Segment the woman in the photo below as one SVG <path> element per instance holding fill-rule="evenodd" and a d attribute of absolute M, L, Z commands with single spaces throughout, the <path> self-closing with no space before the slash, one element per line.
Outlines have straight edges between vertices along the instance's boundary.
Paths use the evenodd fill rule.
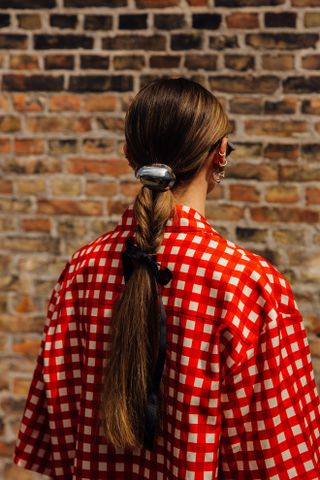
<path fill-rule="evenodd" d="M 249 479 L 319 479 L 319 402 L 305 329 L 290 286 L 282 274 L 265 259 L 223 238 L 205 218 L 205 197 L 223 177 L 228 154 L 234 149 L 228 141 L 228 118 L 217 98 L 198 83 L 181 78 L 154 81 L 138 92 L 127 113 L 125 127 L 125 153 L 142 186 L 134 202 L 127 207 L 117 227 L 76 251 L 65 267 L 51 296 L 43 338 L 15 449 L 14 462 L 25 468 L 42 472 L 55 479 L 126 479 L 176 480 Z"/>

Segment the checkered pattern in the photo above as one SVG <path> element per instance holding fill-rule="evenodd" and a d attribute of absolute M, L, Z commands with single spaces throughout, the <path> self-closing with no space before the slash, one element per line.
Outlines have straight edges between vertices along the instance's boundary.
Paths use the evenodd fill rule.
<path fill-rule="evenodd" d="M 182 204 L 176 206 L 175 215 L 167 224 L 157 260 L 173 272 L 173 278 L 166 286 L 159 286 L 167 316 L 167 354 L 163 377 L 166 400 L 166 413 L 162 433 L 155 439 L 155 451 L 141 449 L 119 450 L 106 443 L 95 421 L 103 368 L 110 346 L 110 319 L 114 302 L 124 287 L 121 257 L 125 239 L 134 233 L 135 221 L 131 204 L 125 210 L 117 227 L 76 251 L 63 270 L 50 298 L 46 323 L 34 374 L 22 419 L 13 460 L 22 467 L 40 472 L 58 480 L 129 480 L 133 479 L 168 480 L 258 479 L 279 480 L 297 479 L 319 480 L 320 436 L 320 406 L 305 328 L 290 286 L 282 274 L 265 259 L 223 238 L 197 210 Z"/>

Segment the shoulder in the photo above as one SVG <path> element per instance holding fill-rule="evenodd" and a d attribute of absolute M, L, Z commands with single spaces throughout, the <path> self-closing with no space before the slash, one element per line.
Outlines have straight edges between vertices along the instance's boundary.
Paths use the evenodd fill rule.
<path fill-rule="evenodd" d="M 210 264 L 210 276 L 213 282 L 219 279 L 218 287 L 223 303 L 222 315 L 223 323 L 249 343 L 254 342 L 268 322 L 276 321 L 279 315 L 293 315 L 299 313 L 292 289 L 288 281 L 280 271 L 264 257 L 222 237 L 216 238 L 217 242 L 216 249 L 216 255 L 212 255 L 212 260 Z"/>
<path fill-rule="evenodd" d="M 256 285 L 264 288 L 272 299 L 277 312 L 287 313 L 294 312 L 297 308 L 292 289 L 290 283 L 281 271 L 267 259 L 261 255 L 255 253 L 232 242 L 228 242 L 233 244 L 235 249 L 238 253 L 240 260 L 239 260 L 244 267 L 244 272 L 248 275 L 250 279 L 256 280 Z"/>
<path fill-rule="evenodd" d="M 86 243 L 72 253 L 69 261 L 68 274 L 68 284 L 71 282 L 84 281 L 78 276 L 82 274 L 87 274 L 94 269 L 95 270 L 99 267 L 104 267 L 106 264 L 106 257 L 108 256 L 108 252 L 111 252 L 116 240 L 122 232 L 115 229 L 105 233 Z"/>

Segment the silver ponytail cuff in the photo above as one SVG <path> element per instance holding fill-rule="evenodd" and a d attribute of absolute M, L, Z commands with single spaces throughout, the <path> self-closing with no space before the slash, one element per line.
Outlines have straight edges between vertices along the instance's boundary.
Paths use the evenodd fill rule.
<path fill-rule="evenodd" d="M 139 179 L 142 184 L 152 190 L 157 191 L 166 191 L 172 188 L 176 181 L 176 177 L 171 167 L 165 164 L 159 163 L 154 163 L 150 165 L 145 165 L 139 168 L 135 172 L 135 177 Z"/>

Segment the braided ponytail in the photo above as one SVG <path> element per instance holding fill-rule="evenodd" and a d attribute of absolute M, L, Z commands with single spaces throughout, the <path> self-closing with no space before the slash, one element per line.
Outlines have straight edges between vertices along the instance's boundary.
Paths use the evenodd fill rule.
<path fill-rule="evenodd" d="M 198 83 L 182 78 L 157 80 L 147 85 L 136 95 L 126 115 L 125 132 L 129 160 L 132 167 L 136 169 L 142 166 L 157 163 L 167 164 L 172 168 L 177 180 L 172 190 L 154 191 L 143 185 L 134 202 L 133 211 L 136 221 L 135 242 L 140 249 L 147 254 L 157 253 L 162 242 L 165 226 L 174 213 L 174 192 L 186 188 L 204 164 L 211 146 L 228 132 L 228 119 L 216 97 Z M 159 315 L 158 288 L 155 280 L 146 266 L 138 263 L 113 308 L 111 327 L 112 336 L 110 358 L 105 370 L 101 400 L 101 414 L 103 431 L 109 442 L 118 448 L 130 448 L 141 447 L 143 443 L 148 387 L 154 372 L 158 352 L 156 347 L 159 339 Z M 165 379 L 163 378 L 160 391 L 159 430 L 163 417 Z"/>
<path fill-rule="evenodd" d="M 133 208 L 133 212 L 137 223 L 136 233 L 135 234 L 137 243 L 140 248 L 147 253 L 156 253 L 162 242 L 164 228 L 168 220 L 172 216 L 173 202 L 173 196 L 170 190 L 163 192 L 155 192 L 144 186 L 142 187 L 135 200 Z"/>

